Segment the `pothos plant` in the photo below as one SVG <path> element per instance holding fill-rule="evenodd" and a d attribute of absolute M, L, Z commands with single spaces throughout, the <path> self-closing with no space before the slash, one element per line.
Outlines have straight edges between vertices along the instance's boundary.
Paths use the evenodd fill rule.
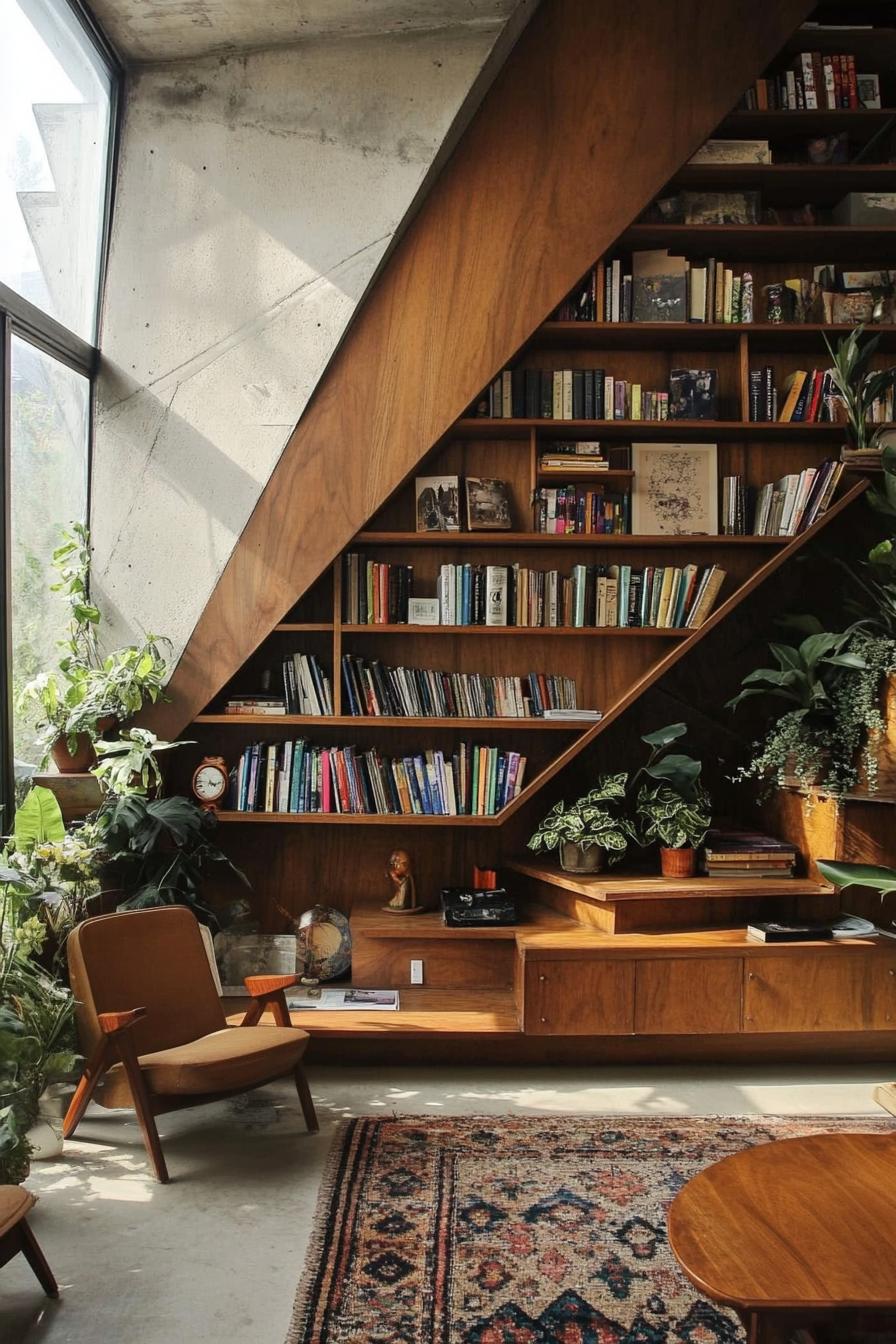
<path fill-rule="evenodd" d="M 536 852 L 555 850 L 566 844 L 577 845 L 584 853 L 596 846 L 606 851 L 609 864 L 617 864 L 624 856 L 630 842 L 636 839 L 635 829 L 625 810 L 628 775 L 624 773 L 600 776 L 595 787 L 568 806 L 562 801 L 555 804 L 528 841 L 528 848 Z"/>
<path fill-rule="evenodd" d="M 752 760 L 738 771 L 735 779 L 760 779 L 768 788 L 795 779 L 804 787 L 816 786 L 835 795 L 848 791 L 856 782 L 863 751 L 870 784 L 873 788 L 874 762 L 866 750 L 869 742 L 884 726 L 880 708 L 881 677 L 896 668 L 896 643 L 855 625 L 842 632 L 826 632 L 815 616 L 789 617 L 786 623 L 806 635 L 799 645 L 772 643 L 768 646 L 777 666 L 756 669 L 744 678 L 740 693 L 727 703 L 732 709 L 754 695 L 780 701 L 787 708 L 771 722 L 764 738 L 757 742 Z"/>
<path fill-rule="evenodd" d="M 102 655 L 97 647 L 101 613 L 89 596 L 90 564 L 90 532 L 84 524 L 76 523 L 63 533 L 63 543 L 54 551 L 52 563 L 58 577 L 50 590 L 65 596 L 70 611 L 66 635 L 59 642 L 60 655 L 56 669 L 42 673 L 27 684 L 19 696 L 19 708 L 31 715 L 42 739 L 46 756 L 55 742 L 64 738 L 71 753 L 76 751 L 80 734 L 96 740 L 105 721 L 132 719 L 147 700 L 154 702 L 162 696 L 168 667 L 165 650 L 170 641 L 148 633 L 141 642 Z"/>

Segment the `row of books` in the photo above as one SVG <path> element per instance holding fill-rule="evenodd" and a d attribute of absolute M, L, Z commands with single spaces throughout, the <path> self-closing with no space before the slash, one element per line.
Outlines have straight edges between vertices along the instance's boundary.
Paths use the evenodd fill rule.
<path fill-rule="evenodd" d="M 477 414 L 490 418 L 526 418 L 562 420 L 621 420 L 714 419 L 718 417 L 717 370 L 671 369 L 668 390 L 647 390 L 639 383 L 615 378 L 601 369 L 538 370 L 519 369 L 504 371 L 488 395 L 477 403 Z M 497 382 L 510 387 L 510 396 L 492 396 Z M 551 390 L 540 400 L 534 396 L 535 387 Z M 523 389 L 520 397 L 513 391 L 514 387 Z"/>
<path fill-rule="evenodd" d="M 357 552 L 348 552 L 344 559 L 343 600 L 343 621 L 348 624 L 404 624 L 408 623 L 409 603 L 413 595 L 413 566 L 372 561 Z"/>
<path fill-rule="evenodd" d="M 740 106 L 743 110 L 817 110 L 857 109 L 862 105 L 859 96 L 859 79 L 865 84 L 870 77 L 857 74 L 855 54 L 834 54 L 815 52 L 801 52 L 795 57 L 792 68 L 757 80 L 742 98 Z"/>
<path fill-rule="evenodd" d="M 577 690 L 575 681 L 570 677 L 533 672 L 520 677 L 442 671 L 412 667 L 389 667 L 379 661 L 346 654 L 342 659 L 343 679 L 350 713 L 359 716 L 499 718 L 537 718 L 557 710 L 572 711 L 577 710 Z"/>
<path fill-rule="evenodd" d="M 753 278 L 749 271 L 738 274 L 723 262 L 715 259 L 693 261 L 662 248 L 632 253 L 631 273 L 624 272 L 622 260 L 616 258 L 607 264 L 604 315 L 605 322 L 657 322 L 736 323 L 753 321 Z"/>
<path fill-rule="evenodd" d="M 494 815 L 521 791 L 527 759 L 517 752 L 463 742 L 449 755 L 435 749 L 402 757 L 383 756 L 376 748 L 362 751 L 353 746 L 327 747 L 300 740 L 277 743 L 257 743 L 247 746 L 234 773 L 230 806 L 239 812 L 429 816 Z"/>
<path fill-rule="evenodd" d="M 597 276 L 596 268 L 592 268 L 561 303 L 552 316 L 555 321 L 595 321 L 597 317 L 597 305 L 596 298 Z"/>
<path fill-rule="evenodd" d="M 540 487 L 536 493 L 534 507 L 534 524 L 536 532 L 552 534 L 615 535 L 628 534 L 631 525 L 630 496 L 624 492 L 608 492 L 569 483 L 553 487 Z"/>
<path fill-rule="evenodd" d="M 844 469 L 844 463 L 829 458 L 816 468 L 808 468 L 763 485 L 756 491 L 746 488 L 742 475 L 723 476 L 720 506 L 722 534 L 729 535 L 795 536 L 803 532 L 828 510 Z"/>

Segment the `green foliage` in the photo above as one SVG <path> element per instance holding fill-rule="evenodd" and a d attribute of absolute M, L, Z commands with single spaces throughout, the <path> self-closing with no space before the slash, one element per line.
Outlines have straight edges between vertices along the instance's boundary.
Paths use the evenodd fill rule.
<path fill-rule="evenodd" d="M 825 341 L 832 360 L 831 377 L 845 406 L 853 446 L 863 450 L 875 444 L 879 431 L 869 423 L 872 405 L 892 387 L 896 373 L 894 369 L 870 371 L 870 362 L 880 343 L 880 334 L 864 339 L 864 327 L 859 325 L 839 340 L 835 350 L 825 334 Z"/>
<path fill-rule="evenodd" d="M 817 867 L 824 878 L 840 890 L 853 886 L 869 887 L 877 891 L 882 899 L 896 890 L 896 869 L 888 867 L 853 863 L 818 860 Z"/>
<path fill-rule="evenodd" d="M 200 900 L 201 880 L 208 865 L 217 865 L 231 871 L 248 887 L 248 881 L 213 841 L 218 819 L 190 799 L 179 796 L 151 799 L 138 792 L 122 796 L 110 794 L 94 818 L 98 839 L 125 895 L 118 909 L 137 909 L 162 905 L 181 904 L 188 906 L 205 922 L 217 923 L 216 916 Z"/>
<path fill-rule="evenodd" d="M 626 796 L 627 774 L 600 776 L 596 786 L 568 807 L 561 801 L 553 806 L 528 842 L 528 847 L 536 853 L 558 849 L 565 843 L 576 844 L 584 851 L 596 846 L 606 850 L 609 864 L 615 864 L 623 858 L 630 842 L 636 838 L 632 824 L 624 811 Z"/>
<path fill-rule="evenodd" d="M 24 850 L 42 842 L 62 840 L 65 835 L 65 823 L 56 797 L 51 790 L 41 786 L 33 786 L 17 809 L 14 817 L 13 840 L 17 849 Z"/>
<path fill-rule="evenodd" d="M 50 588 L 68 601 L 69 621 L 66 634 L 58 644 L 60 655 L 56 670 L 38 672 L 17 694 L 17 708 L 34 720 L 45 756 L 54 742 L 63 735 L 74 753 L 79 735 L 87 733 L 94 742 L 100 735 L 102 722 L 114 719 L 128 722 L 147 701 L 154 702 L 161 698 L 168 667 L 166 653 L 169 641 L 150 633 L 138 644 L 115 650 L 104 657 L 99 654 L 97 636 L 102 615 L 89 598 L 90 558 L 88 528 L 76 522 L 53 554 L 53 565 L 59 578 Z"/>
<path fill-rule="evenodd" d="M 709 797 L 699 783 L 694 784 L 691 797 L 685 797 L 667 782 L 654 785 L 643 784 L 638 794 L 637 809 L 642 844 L 657 842 L 663 847 L 677 849 L 689 847 L 698 848 L 703 842 L 711 823 L 711 805 Z"/>
<path fill-rule="evenodd" d="M 854 671 L 865 668 L 866 664 L 860 656 L 846 649 L 852 638 L 852 631 L 835 634 L 818 630 L 808 635 L 799 646 L 771 643 L 768 647 L 778 667 L 758 669 L 743 677 L 741 692 L 726 704 L 733 709 L 748 698 L 759 695 L 781 699 L 797 706 L 791 713 L 800 718 L 810 715 L 819 720 L 832 715 L 831 691 L 844 669 Z"/>
<path fill-rule="evenodd" d="M 99 781 L 104 790 L 122 797 L 129 794 L 154 792 L 161 787 L 162 777 L 156 754 L 190 743 L 182 741 L 172 743 L 161 741 L 149 730 L 135 728 L 123 733 L 120 739 L 108 742 L 98 741 L 95 748 L 99 761 L 90 771 Z"/>

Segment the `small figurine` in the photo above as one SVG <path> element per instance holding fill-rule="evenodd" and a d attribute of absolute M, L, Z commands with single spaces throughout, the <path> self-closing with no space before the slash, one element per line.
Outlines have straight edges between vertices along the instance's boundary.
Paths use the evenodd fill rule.
<path fill-rule="evenodd" d="M 387 869 L 387 874 L 394 888 L 394 893 L 390 901 L 382 909 L 387 912 L 402 915 L 422 913 L 425 908 L 417 903 L 416 891 L 410 858 L 405 850 L 395 850 L 390 856 Z"/>

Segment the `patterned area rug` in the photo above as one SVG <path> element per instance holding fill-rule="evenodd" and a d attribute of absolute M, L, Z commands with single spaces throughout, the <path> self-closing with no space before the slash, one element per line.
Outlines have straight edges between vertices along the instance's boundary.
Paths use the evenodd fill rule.
<path fill-rule="evenodd" d="M 778 1119 L 584 1117 L 568 1115 L 546 1119 L 521 1117 L 362 1119 L 349 1122 L 334 1147 L 324 1181 L 307 1270 L 299 1290 L 287 1344 L 678 1344 L 733 1344 L 745 1337 L 734 1315 L 701 1299 L 677 1268 L 665 1236 L 665 1210 L 677 1191 L 698 1171 L 731 1153 L 759 1143 L 816 1132 L 870 1132 L 890 1130 L 888 1121 L 850 1118 Z"/>

